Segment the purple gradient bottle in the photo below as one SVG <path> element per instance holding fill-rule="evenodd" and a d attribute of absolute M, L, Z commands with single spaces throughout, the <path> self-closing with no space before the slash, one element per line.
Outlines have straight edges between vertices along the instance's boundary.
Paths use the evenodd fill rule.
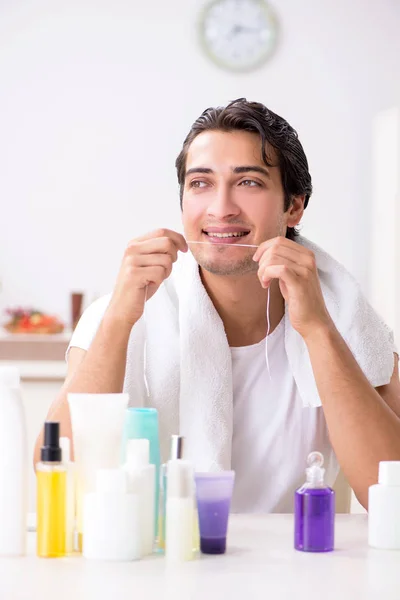
<path fill-rule="evenodd" d="M 196 493 L 199 520 L 200 542 L 200 549 L 203 554 L 224 554 L 226 550 L 226 541 L 231 500 L 234 484 L 235 475 L 234 471 L 221 471 L 223 472 L 195 473 Z"/>
<path fill-rule="evenodd" d="M 295 493 L 295 537 L 294 541 L 295 549 L 306 552 L 328 552 L 334 549 L 335 491 L 324 484 L 324 476 L 325 470 L 323 466 L 324 459 L 322 454 L 318 452 L 311 452 L 307 460 L 308 468 L 306 469 L 307 481 Z"/>

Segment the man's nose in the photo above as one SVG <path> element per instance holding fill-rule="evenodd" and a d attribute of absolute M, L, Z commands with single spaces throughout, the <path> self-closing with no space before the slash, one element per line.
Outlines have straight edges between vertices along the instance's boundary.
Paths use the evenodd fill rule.
<path fill-rule="evenodd" d="M 221 220 L 240 214 L 240 208 L 234 201 L 232 192 L 228 185 L 220 185 L 216 190 L 210 203 L 207 208 L 207 215 L 216 219 Z"/>

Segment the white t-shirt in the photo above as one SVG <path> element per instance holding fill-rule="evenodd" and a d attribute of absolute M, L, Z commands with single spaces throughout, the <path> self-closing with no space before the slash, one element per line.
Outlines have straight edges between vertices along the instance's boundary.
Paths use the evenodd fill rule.
<path fill-rule="evenodd" d="M 236 479 L 232 507 L 233 512 L 293 512 L 294 490 L 305 481 L 306 460 L 309 453 L 317 449 L 324 455 L 326 472 L 325 482 L 332 486 L 340 470 L 329 439 L 323 408 L 304 408 L 288 363 L 284 341 L 284 319 L 268 337 L 268 354 L 271 378 L 266 367 L 265 340 L 252 346 L 231 348 L 233 380 L 233 422 L 232 467 L 236 473 Z"/>
<path fill-rule="evenodd" d="M 233 421 L 232 466 L 236 473 L 232 512 L 292 512 L 294 490 L 304 482 L 307 455 L 316 449 L 324 454 L 327 486 L 333 484 L 340 470 L 329 439 L 323 408 L 304 408 L 288 363 L 284 341 L 284 319 L 268 337 L 268 351 L 271 380 L 266 367 L 265 340 L 255 345 L 243 347 L 231 348 L 233 385 Z M 94 303 L 85 311 L 73 334 L 70 345 L 87 350 L 97 331 L 109 301 L 109 296 L 105 296 Z"/>

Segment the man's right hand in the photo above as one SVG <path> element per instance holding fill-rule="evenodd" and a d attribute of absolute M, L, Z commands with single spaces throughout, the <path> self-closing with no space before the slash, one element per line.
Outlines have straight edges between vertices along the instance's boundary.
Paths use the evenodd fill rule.
<path fill-rule="evenodd" d="M 189 249 L 183 235 L 167 229 L 161 229 L 133 240 L 129 243 L 125 253 L 111 300 L 107 310 L 107 314 L 131 327 L 139 320 L 143 313 L 145 301 L 151 298 L 163 282 L 171 274 L 173 263 L 177 260 L 178 250 L 185 252 Z"/>

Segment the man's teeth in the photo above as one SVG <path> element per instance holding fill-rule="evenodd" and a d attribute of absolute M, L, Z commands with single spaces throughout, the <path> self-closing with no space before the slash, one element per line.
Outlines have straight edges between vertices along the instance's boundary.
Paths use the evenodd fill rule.
<path fill-rule="evenodd" d="M 208 233 L 207 231 L 207 235 L 211 237 L 224 238 L 238 237 L 242 237 L 245 235 L 247 235 L 247 232 L 243 232 L 225 233 Z"/>

